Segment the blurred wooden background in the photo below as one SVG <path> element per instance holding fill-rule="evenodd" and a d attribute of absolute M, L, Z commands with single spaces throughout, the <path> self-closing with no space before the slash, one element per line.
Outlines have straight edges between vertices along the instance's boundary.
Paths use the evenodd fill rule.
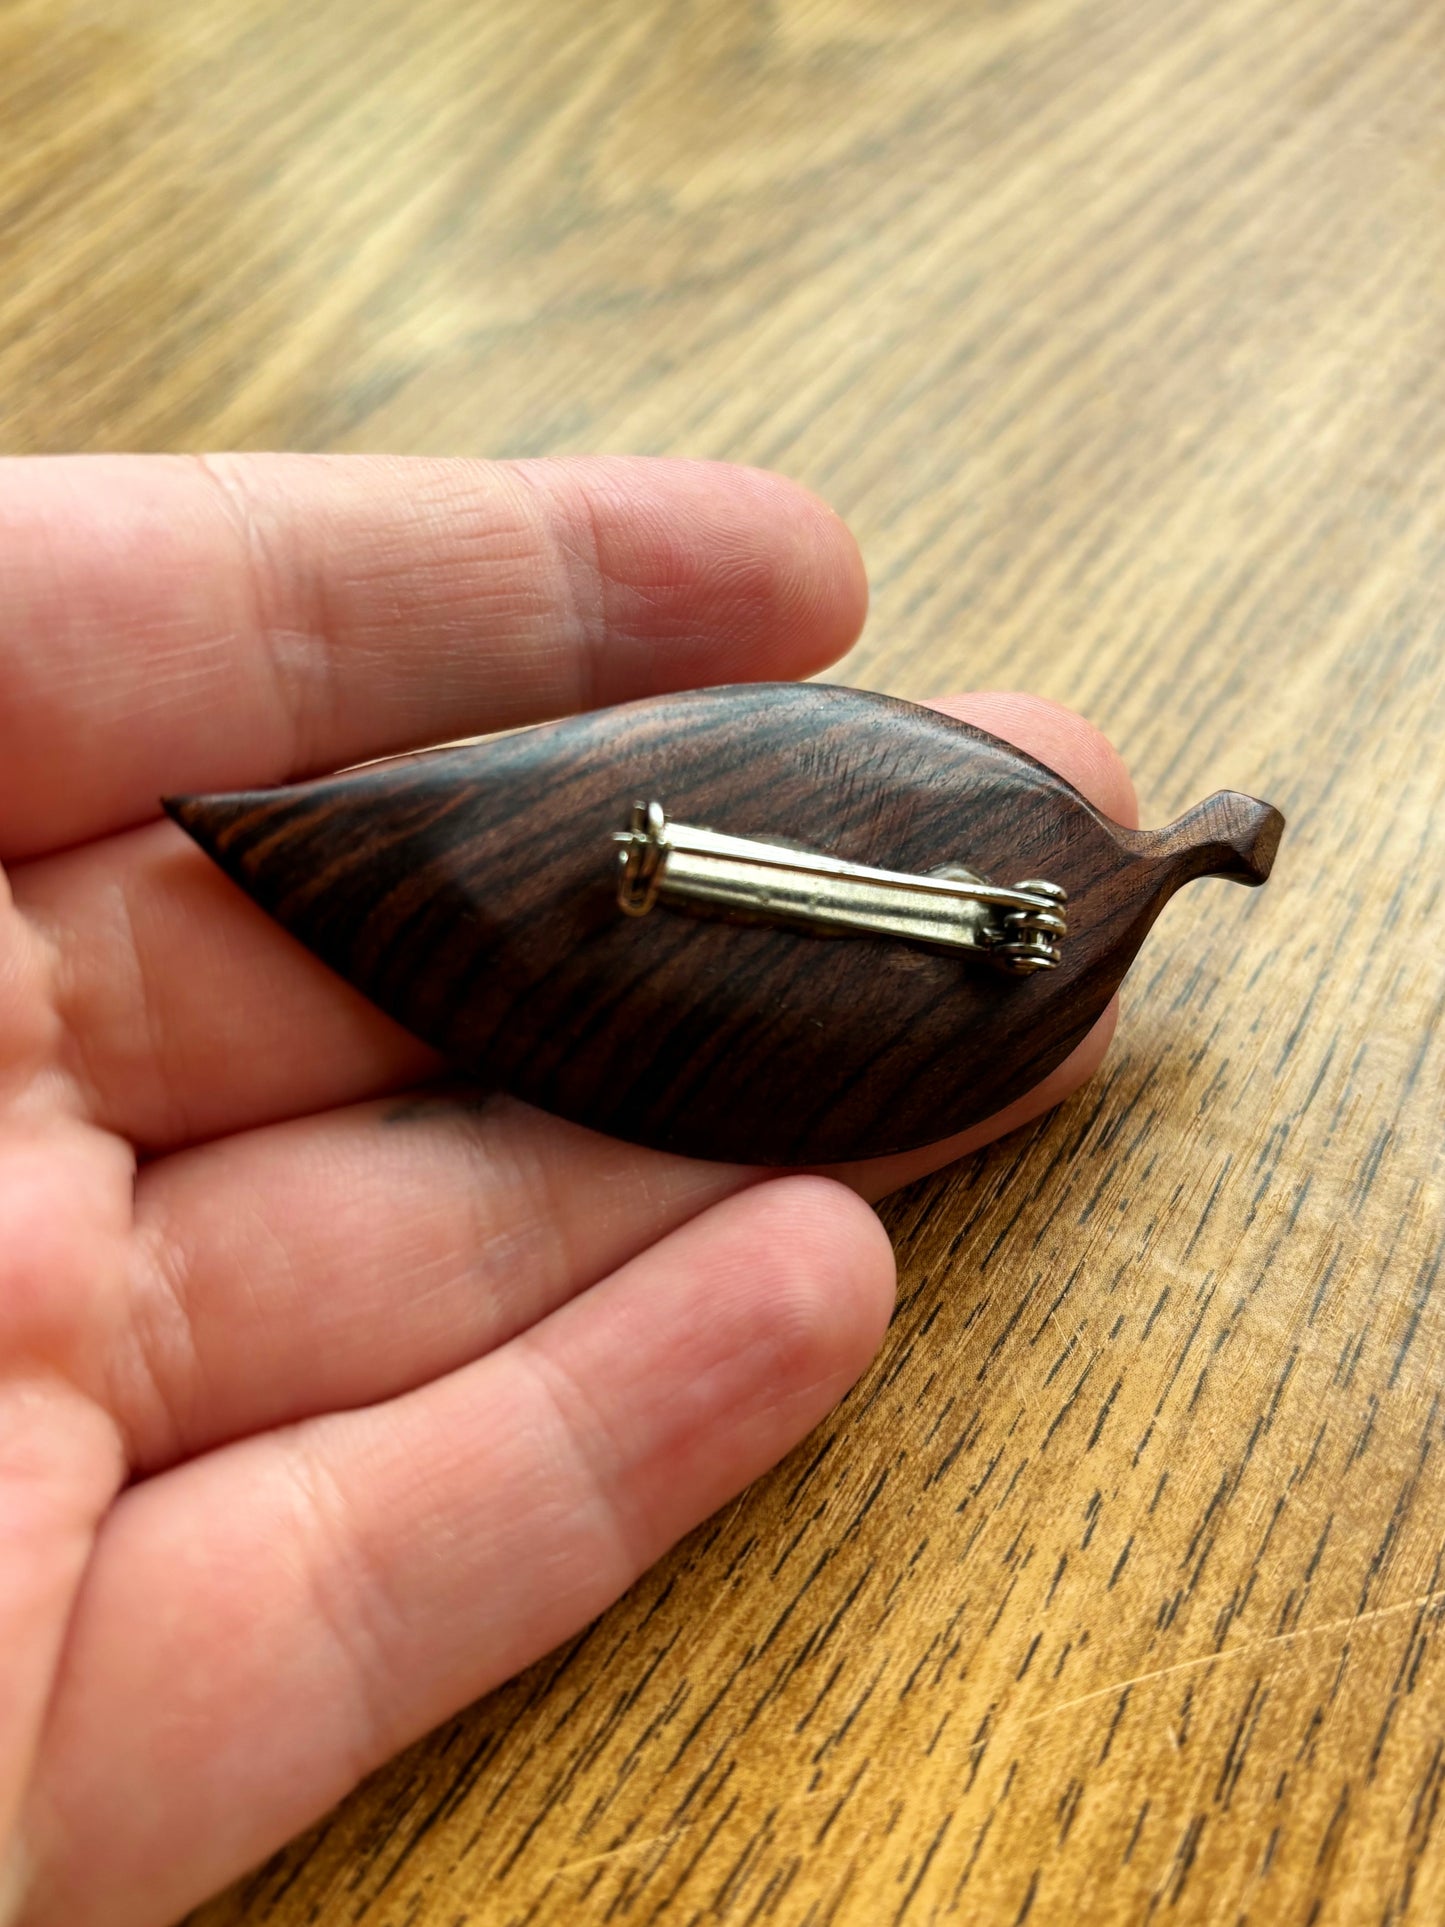
<path fill-rule="evenodd" d="M 1170 912 L 1127 990 L 1125 1033 L 1101 1080 L 1054 1118 L 891 1204 L 904 1295 L 886 1354 L 835 1420 L 567 1650 L 425 1742 L 197 1922 L 449 1927 L 621 1921 L 850 1927 L 952 1921 L 1394 1922 L 1445 1918 L 1445 1291 L 1441 1291 L 1445 1049 L 1445 12 L 1428 0 L 128 0 L 6 0 L 0 7 L 0 440 L 9 450 L 277 446 L 464 452 L 679 451 L 778 465 L 824 491 L 859 531 L 876 589 L 868 635 L 841 677 L 904 694 L 1021 684 L 1086 709 L 1126 751 L 1154 823 L 1225 782 L 1271 796 L 1293 819 L 1276 883 L 1256 899 L 1201 884 Z"/>

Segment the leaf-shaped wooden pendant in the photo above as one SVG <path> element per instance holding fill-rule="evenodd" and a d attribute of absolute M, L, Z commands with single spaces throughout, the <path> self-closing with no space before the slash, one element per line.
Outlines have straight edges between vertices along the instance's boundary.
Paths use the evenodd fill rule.
<path fill-rule="evenodd" d="M 172 799 L 168 810 L 264 910 L 383 1009 L 464 1069 L 550 1111 L 640 1143 L 732 1161 L 808 1164 L 894 1152 L 949 1135 L 1001 1108 L 1059 1064 L 1101 1014 L 1162 906 L 1182 883 L 1207 874 L 1263 883 L 1284 825 L 1277 810 L 1236 793 L 1219 793 L 1161 832 L 1129 832 L 1109 822 L 1058 775 L 990 735 L 895 699 L 834 686 L 729 686 L 644 701 L 461 747 L 273 791 Z"/>

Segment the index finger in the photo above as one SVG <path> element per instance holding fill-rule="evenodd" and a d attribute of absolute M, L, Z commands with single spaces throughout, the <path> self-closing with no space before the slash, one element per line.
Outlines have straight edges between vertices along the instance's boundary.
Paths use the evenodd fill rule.
<path fill-rule="evenodd" d="M 36 855 L 153 817 L 162 791 L 258 786 L 372 757 L 700 682 L 788 678 L 818 670 L 852 643 L 867 601 L 861 561 L 843 524 L 808 492 L 772 474 L 720 464 L 623 458 L 520 462 L 267 455 L 16 459 L 0 462 L 0 861 Z"/>

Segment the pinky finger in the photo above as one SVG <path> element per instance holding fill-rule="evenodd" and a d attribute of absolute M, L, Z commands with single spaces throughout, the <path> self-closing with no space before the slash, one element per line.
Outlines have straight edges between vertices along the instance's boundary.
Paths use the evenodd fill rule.
<path fill-rule="evenodd" d="M 500 1350 L 406 1397 L 233 1445 L 134 1489 L 113 1510 L 82 1594 L 44 1748 L 28 1843 L 36 1878 L 25 1927 L 128 1927 L 176 1915 L 299 1831 L 390 1754 L 584 1625 L 686 1531 L 779 1459 L 822 1418 L 872 1357 L 893 1306 L 893 1261 L 881 1225 L 850 1191 L 819 1177 L 772 1180 L 717 1205 Z M 115 1735 L 127 1734 L 125 1773 L 116 1771 Z"/>

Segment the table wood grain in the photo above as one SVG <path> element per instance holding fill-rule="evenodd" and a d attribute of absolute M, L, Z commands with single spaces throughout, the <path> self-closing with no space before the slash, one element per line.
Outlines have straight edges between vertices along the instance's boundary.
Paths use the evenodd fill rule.
<path fill-rule="evenodd" d="M 1153 823 L 1224 784 L 1268 795 L 1292 818 L 1276 881 L 1256 898 L 1201 883 L 1170 912 L 1128 986 L 1123 1036 L 1099 1080 L 1056 1115 L 890 1204 L 903 1292 L 883 1356 L 835 1418 L 569 1647 L 410 1751 L 304 1840 L 195 1917 L 196 1927 L 489 1927 L 618 1921 L 851 1927 L 957 1921 L 1431 1922 L 1445 1917 L 1445 1132 L 1445 13 L 1419 0 L 518 0 L 4 0 L 0 16 L 0 439 L 10 450 L 277 446 L 461 452 L 677 451 L 777 465 L 828 494 L 861 536 L 876 600 L 846 679 L 912 697 L 965 686 L 1027 686 L 1088 711 L 1127 753 Z"/>

